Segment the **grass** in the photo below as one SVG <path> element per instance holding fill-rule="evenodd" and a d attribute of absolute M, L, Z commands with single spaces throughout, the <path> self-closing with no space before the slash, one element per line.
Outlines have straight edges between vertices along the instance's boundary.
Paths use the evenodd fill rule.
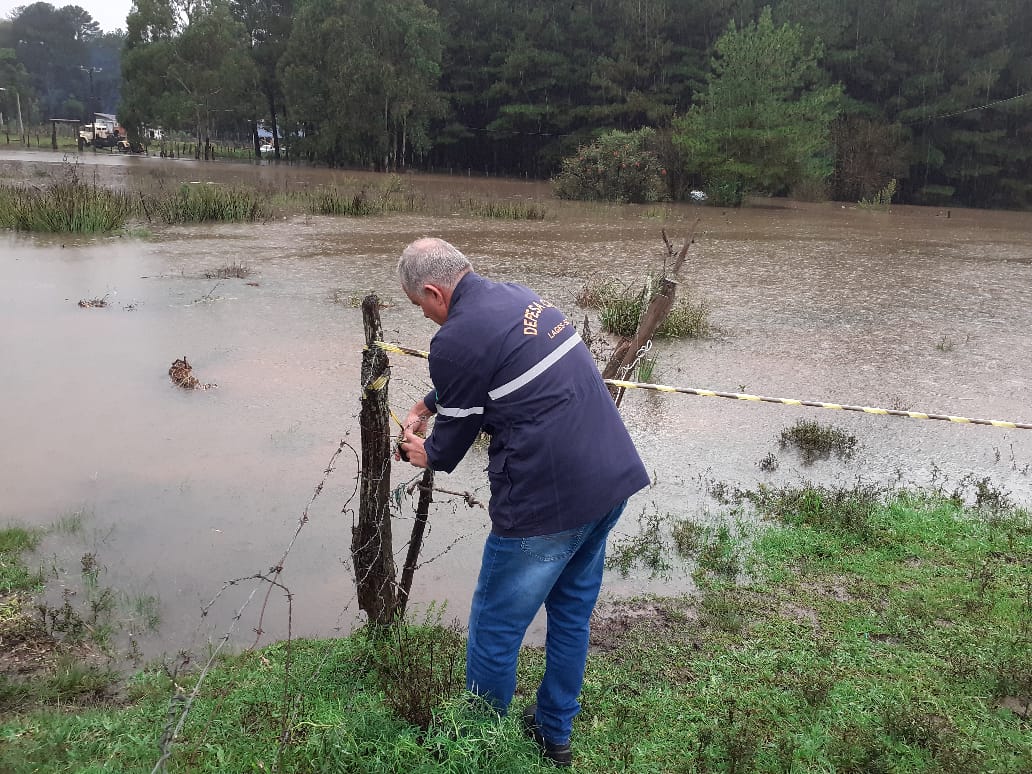
<path fill-rule="evenodd" d="M 447 214 L 455 211 L 456 203 L 453 197 L 432 198 L 411 188 L 398 176 L 387 176 L 378 184 L 346 184 L 277 193 L 258 187 L 184 183 L 171 190 L 160 189 L 155 192 L 126 192 L 83 183 L 76 166 L 69 164 L 59 180 L 49 180 L 38 186 L 0 185 L 0 228 L 49 233 L 115 233 L 141 238 L 151 235 L 148 229 L 126 223 L 130 220 L 158 221 L 170 225 L 210 222 L 265 222 L 275 213 L 358 217 L 397 214 Z M 459 201 L 458 210 L 476 217 L 539 220 L 547 216 L 544 206 L 531 202 L 496 201 L 469 198 Z"/>
<path fill-rule="evenodd" d="M 0 529 L 0 596 L 9 594 L 13 592 L 36 589 L 42 584 L 41 572 L 30 572 L 21 559 L 21 555 L 36 548 L 43 535 L 40 531 L 20 526 L 9 526 Z"/>
<path fill-rule="evenodd" d="M 797 771 L 876 772 L 1026 772 L 1032 767 L 1028 704 L 1032 696 L 1032 517 L 987 481 L 973 481 L 954 493 L 796 488 L 736 493 L 740 505 L 752 504 L 763 523 L 745 542 L 737 528 L 674 525 L 680 547 L 695 560 L 699 593 L 689 599 L 628 600 L 617 609 L 627 612 L 620 627 L 596 626 L 574 737 L 575 770 L 586 772 L 702 772 Z M 417 772 L 550 771 L 518 729 L 517 712 L 499 724 L 468 703 L 452 676 L 462 655 L 462 637 L 430 618 L 385 632 L 360 632 L 344 639 L 287 642 L 222 660 L 209 674 L 168 761 L 168 772 L 281 771 Z M 117 707 L 74 696 L 59 710 L 24 706 L 0 720 L 0 770 L 7 772 L 151 771 L 158 757 L 157 745 L 198 678 L 196 674 L 173 675 L 159 666 L 134 675 Z M 545 667 L 542 651 L 529 647 L 521 653 L 516 709 L 528 703 Z M 430 712 L 412 717 L 396 700 L 406 692 Z"/>

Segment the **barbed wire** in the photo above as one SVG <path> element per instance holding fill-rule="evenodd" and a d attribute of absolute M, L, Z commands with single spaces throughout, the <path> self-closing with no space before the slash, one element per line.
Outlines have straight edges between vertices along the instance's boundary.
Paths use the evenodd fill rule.
<path fill-rule="evenodd" d="M 285 591 L 288 601 L 288 629 L 286 669 L 289 674 L 289 650 L 292 632 L 292 593 L 278 581 L 288 556 L 295 544 L 301 531 L 309 521 L 309 512 L 314 502 L 321 494 L 339 456 L 348 448 L 358 458 L 358 454 L 346 440 L 342 438 L 323 471 L 323 476 L 303 510 L 295 530 L 278 562 L 270 568 L 269 573 L 257 573 L 225 582 L 222 587 L 206 605 L 202 606 L 201 617 L 205 619 L 215 603 L 231 588 L 248 580 L 258 580 L 249 595 L 233 615 L 229 627 L 219 639 L 199 673 L 196 682 L 188 695 L 184 696 L 176 684 L 176 693 L 170 700 L 170 707 L 159 745 L 160 756 L 152 770 L 152 774 L 163 772 L 178 737 L 209 673 L 223 649 L 228 645 L 244 614 L 263 584 L 269 584 L 266 602 L 273 586 L 277 586 Z M 263 605 L 256 630 L 259 640 L 262 633 L 261 623 L 266 609 Z M 357 475 L 355 487 L 348 499 L 349 504 L 358 490 Z"/>

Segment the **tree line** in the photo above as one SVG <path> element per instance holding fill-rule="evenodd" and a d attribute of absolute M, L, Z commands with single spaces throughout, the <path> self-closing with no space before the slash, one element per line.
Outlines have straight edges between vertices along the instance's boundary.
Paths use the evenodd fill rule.
<path fill-rule="evenodd" d="M 147 126 L 188 130 L 201 147 L 208 139 L 238 137 L 259 146 L 259 125 L 288 140 L 291 154 L 329 165 L 440 170 L 545 178 L 561 173 L 583 151 L 611 133 L 638 133 L 664 177 L 665 194 L 677 198 L 697 188 L 861 200 L 897 181 L 897 198 L 906 202 L 1028 208 L 1032 199 L 1032 2 L 1016 0 L 135 0 L 123 39 L 120 120 L 133 133 Z"/>
<path fill-rule="evenodd" d="M 16 9 L 10 20 L 0 20 L 0 89 L 0 107 L 6 129 L 20 107 L 25 124 L 39 124 L 51 119 L 85 120 L 92 112 L 116 113 L 120 100 L 121 75 L 120 68 L 123 35 L 119 32 L 104 33 L 84 8 L 71 5 L 57 8 L 47 2 L 38 2 Z"/>

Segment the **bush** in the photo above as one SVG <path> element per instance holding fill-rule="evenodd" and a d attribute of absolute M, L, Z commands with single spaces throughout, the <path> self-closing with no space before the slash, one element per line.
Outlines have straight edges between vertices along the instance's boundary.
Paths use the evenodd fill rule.
<path fill-rule="evenodd" d="M 711 205 L 721 207 L 740 207 L 744 199 L 745 191 L 744 183 L 741 179 L 729 178 L 715 178 L 708 179 L 705 188 Z"/>
<path fill-rule="evenodd" d="M 555 193 L 559 198 L 569 199 L 643 203 L 659 201 L 667 198 L 666 171 L 655 152 L 649 148 L 655 133 L 653 129 L 643 128 L 635 132 L 610 131 L 593 143 L 579 148 L 576 155 L 563 160 L 561 173 L 552 181 Z"/>

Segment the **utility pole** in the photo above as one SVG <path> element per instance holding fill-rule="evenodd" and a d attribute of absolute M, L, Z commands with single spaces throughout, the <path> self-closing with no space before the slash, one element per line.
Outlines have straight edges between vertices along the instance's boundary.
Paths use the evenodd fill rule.
<path fill-rule="evenodd" d="M 88 66 L 79 66 L 80 71 L 89 73 L 90 97 L 89 107 L 90 113 L 88 122 L 92 127 L 95 133 L 95 119 L 96 117 L 93 73 L 102 71 L 102 67 Z"/>

